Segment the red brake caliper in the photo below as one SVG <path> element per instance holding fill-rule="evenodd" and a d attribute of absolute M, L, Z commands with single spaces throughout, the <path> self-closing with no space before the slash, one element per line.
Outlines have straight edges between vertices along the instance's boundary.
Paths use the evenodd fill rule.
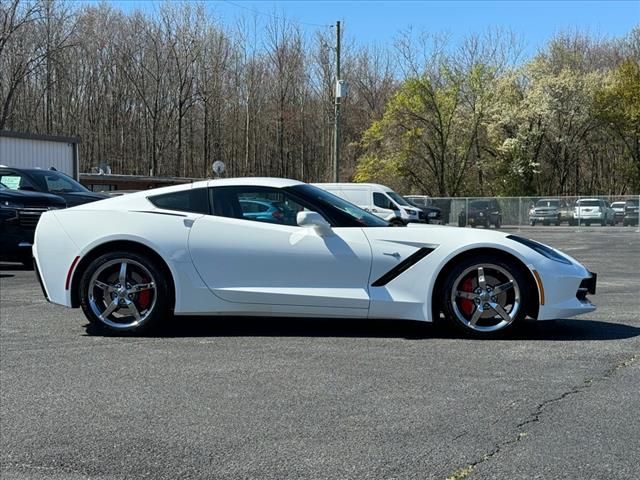
<path fill-rule="evenodd" d="M 147 289 L 139 292 L 138 297 L 138 302 L 139 307 L 144 310 L 145 309 L 149 306 L 150 300 L 150 291 L 151 290 Z M 144 279 L 142 280 L 144 283 L 148 283 L 149 281 L 148 279 Z"/>
<path fill-rule="evenodd" d="M 469 316 L 473 313 L 474 309 L 474 302 L 469 299 L 461 299 L 459 303 L 460 305 L 460 309 L 465 316 Z M 467 278 L 462 284 L 460 290 L 467 292 L 473 292 L 473 282 L 471 278 Z"/>

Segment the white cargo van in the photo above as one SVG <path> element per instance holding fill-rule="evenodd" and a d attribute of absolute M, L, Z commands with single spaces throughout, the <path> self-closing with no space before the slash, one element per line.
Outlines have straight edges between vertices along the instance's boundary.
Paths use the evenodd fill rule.
<path fill-rule="evenodd" d="M 401 196 L 386 186 L 377 184 L 355 183 L 319 183 L 314 185 L 350 202 L 388 221 L 393 224 L 406 224 L 410 222 L 419 222 L 420 209 L 411 205 Z"/>

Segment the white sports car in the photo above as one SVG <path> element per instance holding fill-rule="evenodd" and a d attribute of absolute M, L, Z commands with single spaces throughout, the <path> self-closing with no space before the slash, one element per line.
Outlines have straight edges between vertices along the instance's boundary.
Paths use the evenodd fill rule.
<path fill-rule="evenodd" d="M 381 318 L 431 322 L 443 316 L 468 335 L 492 336 L 513 326 L 528 316 L 539 320 L 564 318 L 595 310 L 587 295 L 595 292 L 596 276 L 571 257 L 538 242 L 505 233 L 418 224 L 394 229 L 381 219 L 317 187 L 291 180 L 266 178 L 239 178 L 207 181 L 134 193 L 68 209 L 43 213 L 37 228 L 33 250 L 38 276 L 48 301 L 74 308 L 81 307 L 89 321 L 102 329 L 121 332 L 141 332 L 174 315 L 222 315 Z"/>

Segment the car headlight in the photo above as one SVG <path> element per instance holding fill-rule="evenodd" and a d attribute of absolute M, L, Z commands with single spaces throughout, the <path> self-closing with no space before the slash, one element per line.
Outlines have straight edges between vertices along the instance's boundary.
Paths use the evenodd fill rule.
<path fill-rule="evenodd" d="M 479 216 L 482 217 L 484 216 L 484 213 L 483 212 L 479 212 Z"/>
<path fill-rule="evenodd" d="M 3 200 L 1 201 L 0 202 L 0 208 L 15 209 L 19 209 L 24 208 L 24 204 L 23 204 L 9 200 Z"/>
<path fill-rule="evenodd" d="M 514 235 L 508 235 L 506 238 L 510 239 L 528 247 L 534 250 L 549 259 L 562 263 L 570 265 L 573 263 L 552 248 L 544 244 L 522 237 Z"/>

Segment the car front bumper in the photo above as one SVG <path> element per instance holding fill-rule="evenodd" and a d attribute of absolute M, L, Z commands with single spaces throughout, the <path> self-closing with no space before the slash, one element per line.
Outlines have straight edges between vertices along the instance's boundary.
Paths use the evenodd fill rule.
<path fill-rule="evenodd" d="M 544 304 L 539 305 L 538 320 L 547 320 L 568 318 L 594 311 L 596 308 L 587 295 L 596 293 L 597 274 L 588 271 L 576 265 L 573 273 L 566 272 L 554 275 L 543 275 L 542 280 L 544 296 Z"/>

